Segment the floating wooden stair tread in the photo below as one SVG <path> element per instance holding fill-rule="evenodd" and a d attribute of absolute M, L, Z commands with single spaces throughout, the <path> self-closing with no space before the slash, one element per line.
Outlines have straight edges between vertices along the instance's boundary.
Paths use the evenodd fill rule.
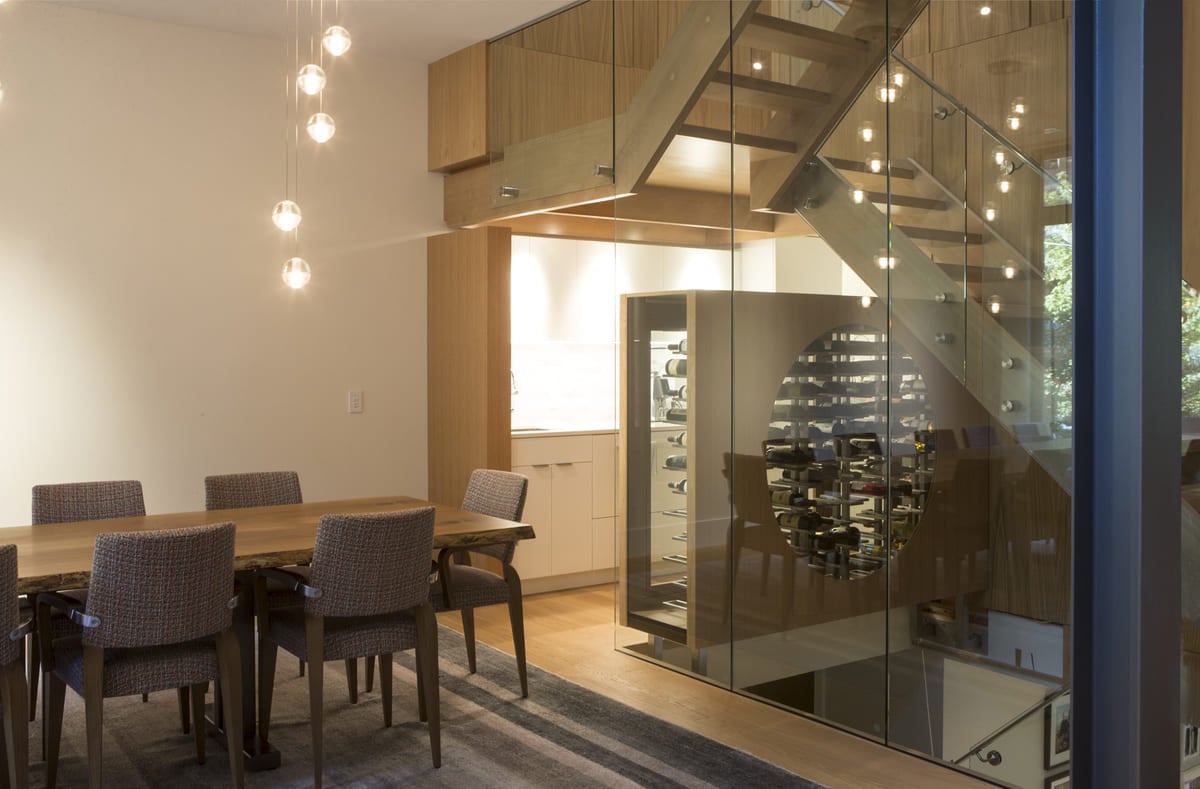
<path fill-rule="evenodd" d="M 735 104 L 790 110 L 830 104 L 831 96 L 827 92 L 804 88 L 784 83 L 720 71 L 717 71 L 703 93 L 705 98 L 729 102 L 731 93 L 728 86 L 732 85 L 732 99 Z"/>
<path fill-rule="evenodd" d="M 864 40 L 761 13 L 754 13 L 737 42 L 755 48 L 809 60 L 826 61 L 866 52 L 870 45 Z"/>
<path fill-rule="evenodd" d="M 968 233 L 958 230 L 948 230 L 933 228 L 927 228 L 915 226 L 895 226 L 898 230 L 902 232 L 909 238 L 915 241 L 929 241 L 955 243 L 981 244 L 983 240 L 981 234 L 975 233 Z"/>
<path fill-rule="evenodd" d="M 890 197 L 890 205 L 922 209 L 945 210 L 949 207 L 946 201 L 932 198 L 892 193 Z M 873 191 L 868 191 L 863 194 L 868 202 L 884 204 L 889 203 L 889 195 L 883 192 Z"/>
<path fill-rule="evenodd" d="M 732 142 L 736 144 L 759 149 L 772 150 L 787 153 L 795 153 L 797 147 L 795 143 L 787 140 L 748 134 L 740 132 L 732 133 L 728 130 L 713 128 L 690 124 L 683 124 L 676 133 L 682 136 L 726 143 Z"/>
<path fill-rule="evenodd" d="M 827 162 L 832 166 L 840 170 L 868 173 L 875 175 L 883 176 L 887 174 L 887 171 L 876 173 L 870 170 L 864 162 L 833 157 L 825 157 Z M 915 171 L 912 169 L 894 166 L 890 169 L 890 173 L 893 178 L 912 179 L 915 177 Z"/>

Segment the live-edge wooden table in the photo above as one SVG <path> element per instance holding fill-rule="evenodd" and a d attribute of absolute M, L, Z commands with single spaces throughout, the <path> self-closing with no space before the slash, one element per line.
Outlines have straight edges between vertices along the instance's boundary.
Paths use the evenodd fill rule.
<path fill-rule="evenodd" d="M 238 604 L 234 612 L 234 625 L 241 647 L 243 746 L 247 770 L 271 769 L 280 765 L 280 753 L 257 735 L 253 585 L 252 574 L 254 569 L 308 563 L 312 557 L 317 527 L 322 515 L 397 511 L 427 506 L 436 507 L 434 548 L 458 547 L 535 538 L 532 526 L 461 510 L 405 496 L 385 496 L 274 506 L 153 515 L 0 529 L 0 544 L 17 544 L 20 594 L 86 588 L 89 580 L 96 536 L 102 533 L 148 531 L 231 521 L 237 523 L 234 568 L 238 580 Z"/>

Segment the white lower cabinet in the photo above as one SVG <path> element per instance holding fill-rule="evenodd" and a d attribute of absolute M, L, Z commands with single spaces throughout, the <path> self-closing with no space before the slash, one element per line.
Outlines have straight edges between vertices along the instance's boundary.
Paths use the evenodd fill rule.
<path fill-rule="evenodd" d="M 610 569 L 615 566 L 615 518 L 609 515 L 615 495 L 615 478 L 611 471 L 615 458 L 615 434 L 521 437 L 513 440 L 513 470 L 528 477 L 529 485 L 523 519 L 534 527 L 536 539 L 520 542 L 514 558 L 514 565 L 523 579 L 550 578 Z"/>

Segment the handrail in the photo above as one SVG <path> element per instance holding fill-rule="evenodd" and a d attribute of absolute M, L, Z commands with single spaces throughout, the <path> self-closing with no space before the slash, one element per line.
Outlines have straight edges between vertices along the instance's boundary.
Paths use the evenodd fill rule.
<path fill-rule="evenodd" d="M 1057 182 L 1055 178 L 1051 175 L 1038 163 L 1029 158 L 1017 145 L 973 112 L 953 96 L 938 85 L 922 71 L 902 56 L 892 51 L 889 56 L 901 64 L 922 82 L 952 105 L 956 111 L 961 112 L 984 130 L 988 134 L 1007 148 L 1028 167 L 1040 174 L 1043 178 L 1052 182 Z"/>
<path fill-rule="evenodd" d="M 1024 711 L 972 746 L 965 754 L 954 760 L 951 764 L 959 764 L 972 756 L 977 755 L 979 751 L 1022 722 L 1030 716 L 1058 698 L 1070 692 L 1070 686 L 1065 686 L 1047 695 L 1041 700 Z"/>

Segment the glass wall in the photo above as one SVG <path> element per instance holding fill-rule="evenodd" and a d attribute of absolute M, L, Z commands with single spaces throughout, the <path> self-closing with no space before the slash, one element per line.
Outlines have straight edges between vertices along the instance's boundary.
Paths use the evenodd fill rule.
<path fill-rule="evenodd" d="M 557 24 L 561 40 L 580 30 L 610 30 L 611 170 L 596 169 L 586 122 L 548 134 L 582 134 L 569 167 L 547 160 L 546 170 L 593 174 L 560 183 L 562 192 L 582 194 L 607 176 L 618 198 L 601 207 L 564 204 L 559 215 L 609 220 L 617 330 L 618 496 L 618 647 L 669 668 L 998 782 L 1041 789 L 1069 771 L 1071 347 L 1069 20 L 1064 4 L 838 0 L 592 3 Z M 526 46 L 545 35 L 521 33 Z"/>

